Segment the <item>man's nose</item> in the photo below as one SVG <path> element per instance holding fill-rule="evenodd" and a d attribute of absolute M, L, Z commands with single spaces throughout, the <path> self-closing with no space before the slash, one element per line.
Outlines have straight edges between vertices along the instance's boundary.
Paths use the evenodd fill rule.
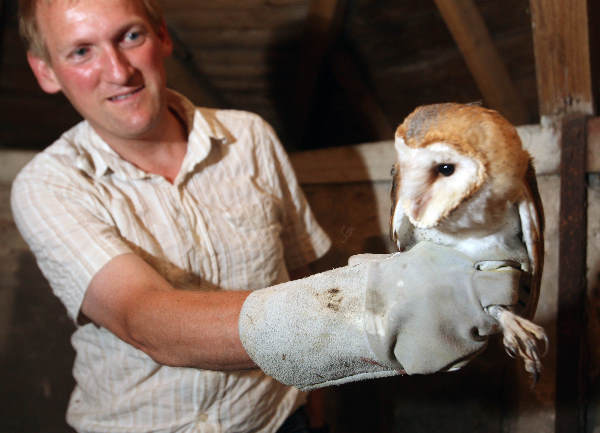
<path fill-rule="evenodd" d="M 126 84 L 133 73 L 134 69 L 126 55 L 122 51 L 115 47 L 111 47 L 104 52 L 104 72 L 106 80 L 119 84 Z"/>

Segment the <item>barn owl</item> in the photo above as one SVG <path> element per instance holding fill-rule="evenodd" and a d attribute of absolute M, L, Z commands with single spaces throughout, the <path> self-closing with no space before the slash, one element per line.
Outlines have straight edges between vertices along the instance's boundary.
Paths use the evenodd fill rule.
<path fill-rule="evenodd" d="M 486 311 L 496 319 L 501 327 L 505 349 L 510 355 L 522 357 L 526 369 L 536 382 L 541 370 L 540 349 L 547 346 L 547 338 L 543 329 L 525 318 L 533 317 L 538 299 L 543 260 L 543 214 L 530 155 L 523 149 L 515 128 L 497 112 L 473 105 L 446 103 L 418 107 L 397 129 L 395 136 L 397 161 L 393 169 L 391 224 L 391 235 L 400 251 L 406 250 L 420 241 L 430 241 L 452 247 L 483 263 L 485 269 L 507 266 L 512 266 L 522 270 L 527 277 L 528 299 L 515 309 L 502 306 L 490 306 Z"/>

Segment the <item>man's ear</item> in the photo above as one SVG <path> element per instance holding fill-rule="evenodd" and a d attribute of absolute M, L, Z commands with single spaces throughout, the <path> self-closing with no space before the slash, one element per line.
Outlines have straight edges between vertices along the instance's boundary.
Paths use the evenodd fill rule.
<path fill-rule="evenodd" d="M 47 61 L 27 51 L 27 60 L 42 90 L 48 93 L 56 93 L 61 91 L 61 86 L 57 79 L 53 69 Z"/>
<path fill-rule="evenodd" d="M 168 57 L 172 54 L 173 48 L 173 43 L 169 33 L 165 22 L 163 21 L 161 25 L 156 32 L 161 44 L 163 57 Z"/>

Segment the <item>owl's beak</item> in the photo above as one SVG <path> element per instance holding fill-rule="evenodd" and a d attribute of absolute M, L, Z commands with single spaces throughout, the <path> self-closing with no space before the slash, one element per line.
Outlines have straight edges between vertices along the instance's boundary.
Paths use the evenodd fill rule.
<path fill-rule="evenodd" d="M 415 227 L 423 229 L 431 228 L 437 225 L 439 221 L 439 217 L 433 214 L 428 210 L 432 207 L 428 205 L 428 200 L 424 197 L 420 197 L 412 201 L 408 200 L 404 200 L 402 204 L 404 210 L 410 221 Z"/>

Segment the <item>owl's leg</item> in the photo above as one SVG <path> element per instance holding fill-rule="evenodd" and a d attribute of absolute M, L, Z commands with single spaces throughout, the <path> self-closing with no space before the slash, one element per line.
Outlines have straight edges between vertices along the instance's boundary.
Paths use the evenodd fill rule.
<path fill-rule="evenodd" d="M 542 367 L 540 359 L 546 353 L 548 345 L 548 339 L 543 328 L 513 313 L 504 307 L 495 305 L 488 308 L 487 312 L 495 318 L 500 323 L 503 333 L 503 343 L 508 354 L 513 357 L 518 356 L 523 359 L 525 370 L 532 375 L 534 384 L 536 383 L 539 377 Z M 544 348 L 540 353 L 540 346 Z"/>

